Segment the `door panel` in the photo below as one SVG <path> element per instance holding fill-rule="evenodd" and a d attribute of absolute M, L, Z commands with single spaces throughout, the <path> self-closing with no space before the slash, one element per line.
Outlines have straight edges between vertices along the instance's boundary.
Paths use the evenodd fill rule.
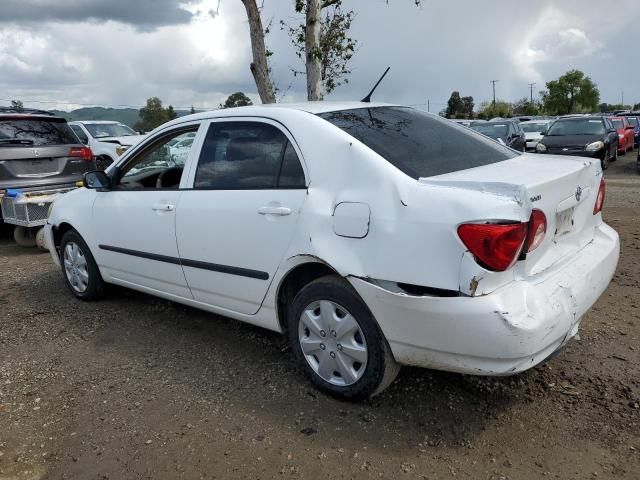
<path fill-rule="evenodd" d="M 185 191 L 178 206 L 176 231 L 185 275 L 195 299 L 211 305 L 246 314 L 253 314 L 257 312 L 272 280 L 274 274 L 290 243 L 302 204 L 306 196 L 306 190 L 215 190 L 199 191 Z"/>
<path fill-rule="evenodd" d="M 178 190 L 170 191 L 114 191 L 98 192 L 93 210 L 95 222 L 94 227 L 99 246 L 96 252 L 96 259 L 103 273 L 114 279 L 184 297 L 191 298 L 180 263 L 175 237 L 175 209 L 182 193 Z"/>
<path fill-rule="evenodd" d="M 193 169 L 188 183 L 195 188 L 183 192 L 176 214 L 176 232 L 180 254 L 187 282 L 195 299 L 210 305 L 245 314 L 253 314 L 258 311 L 275 273 L 290 244 L 306 194 L 306 181 L 300 154 L 292 139 L 278 123 L 264 119 L 221 119 L 211 123 L 204 139 L 197 166 Z"/>
<path fill-rule="evenodd" d="M 94 228 L 98 247 L 95 252 L 96 259 L 104 276 L 109 279 L 147 288 L 186 298 L 192 298 L 184 276 L 176 241 L 175 219 L 176 210 L 183 192 L 180 188 L 186 181 L 190 158 L 188 154 L 177 157 L 172 153 L 168 145 L 172 140 L 181 139 L 196 132 L 199 124 L 178 127 L 165 133 L 160 133 L 149 139 L 113 170 L 113 187 L 108 191 L 98 191 L 93 208 Z"/>

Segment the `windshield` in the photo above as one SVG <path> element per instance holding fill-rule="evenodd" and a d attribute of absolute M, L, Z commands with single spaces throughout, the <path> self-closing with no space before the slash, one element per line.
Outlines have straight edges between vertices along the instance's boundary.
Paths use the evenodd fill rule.
<path fill-rule="evenodd" d="M 616 129 L 620 129 L 624 128 L 624 125 L 623 120 L 619 119 L 611 119 L 612 124 L 613 124 Z"/>
<path fill-rule="evenodd" d="M 547 136 L 581 135 L 601 135 L 605 133 L 603 121 L 599 119 L 560 119 L 553 124 L 547 133 Z"/>
<path fill-rule="evenodd" d="M 505 124 L 480 124 L 474 125 L 471 128 L 491 138 L 497 139 L 499 138 L 506 139 L 508 132 L 508 126 Z"/>
<path fill-rule="evenodd" d="M 638 119 L 635 117 L 628 117 L 627 119 L 630 124 L 631 125 L 635 127 L 638 126 Z"/>
<path fill-rule="evenodd" d="M 129 127 L 123 124 L 117 123 L 94 124 L 86 123 L 84 125 L 86 128 L 94 138 L 113 137 L 117 137 L 137 135 L 137 133 Z"/>
<path fill-rule="evenodd" d="M 0 120 L 0 147 L 15 145 L 18 146 L 30 145 L 37 146 L 56 145 L 79 144 L 78 140 L 64 119 L 29 119 L 17 119 Z"/>
<path fill-rule="evenodd" d="M 543 132 L 547 129 L 548 123 L 521 123 L 521 125 L 520 125 L 522 129 L 525 133 L 538 133 Z"/>
<path fill-rule="evenodd" d="M 333 124 L 364 144 L 407 175 L 415 179 L 449 173 L 503 161 L 518 156 L 515 152 L 475 133 L 466 127 L 462 127 L 453 122 L 406 107 L 376 107 L 374 108 L 362 108 L 324 113 L 319 116 Z"/>

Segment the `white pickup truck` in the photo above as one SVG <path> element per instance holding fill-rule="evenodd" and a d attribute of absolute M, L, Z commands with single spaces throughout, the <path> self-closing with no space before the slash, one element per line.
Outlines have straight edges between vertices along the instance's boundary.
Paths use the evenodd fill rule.
<path fill-rule="evenodd" d="M 68 123 L 82 143 L 91 148 L 96 158 L 96 166 L 100 169 L 104 169 L 114 161 L 129 148 L 142 140 L 144 136 L 139 134 L 126 125 L 115 121 L 74 121 Z"/>

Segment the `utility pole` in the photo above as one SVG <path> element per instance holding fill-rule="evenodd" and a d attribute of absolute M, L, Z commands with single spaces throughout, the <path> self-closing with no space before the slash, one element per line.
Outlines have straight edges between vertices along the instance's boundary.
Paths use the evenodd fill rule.
<path fill-rule="evenodd" d="M 427 111 L 430 112 L 430 99 L 428 99 L 427 102 Z"/>
<path fill-rule="evenodd" d="M 491 80 L 490 83 L 492 83 L 493 87 L 493 107 L 495 111 L 496 101 L 495 84 L 500 81 L 498 80 Z"/>
<path fill-rule="evenodd" d="M 534 82 L 528 84 L 530 88 L 530 102 L 532 106 L 533 104 L 533 88 L 535 87 L 536 83 Z"/>
<path fill-rule="evenodd" d="M 624 106 L 624 91 L 622 91 L 621 98 L 621 106 Z"/>

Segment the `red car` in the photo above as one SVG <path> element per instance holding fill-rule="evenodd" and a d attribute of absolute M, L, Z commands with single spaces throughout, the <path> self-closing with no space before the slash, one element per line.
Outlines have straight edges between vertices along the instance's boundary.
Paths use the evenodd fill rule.
<path fill-rule="evenodd" d="M 623 117 L 609 117 L 612 123 L 617 130 L 619 136 L 618 153 L 624 154 L 629 150 L 633 151 L 634 147 L 634 126 L 630 124 L 627 118 Z"/>

